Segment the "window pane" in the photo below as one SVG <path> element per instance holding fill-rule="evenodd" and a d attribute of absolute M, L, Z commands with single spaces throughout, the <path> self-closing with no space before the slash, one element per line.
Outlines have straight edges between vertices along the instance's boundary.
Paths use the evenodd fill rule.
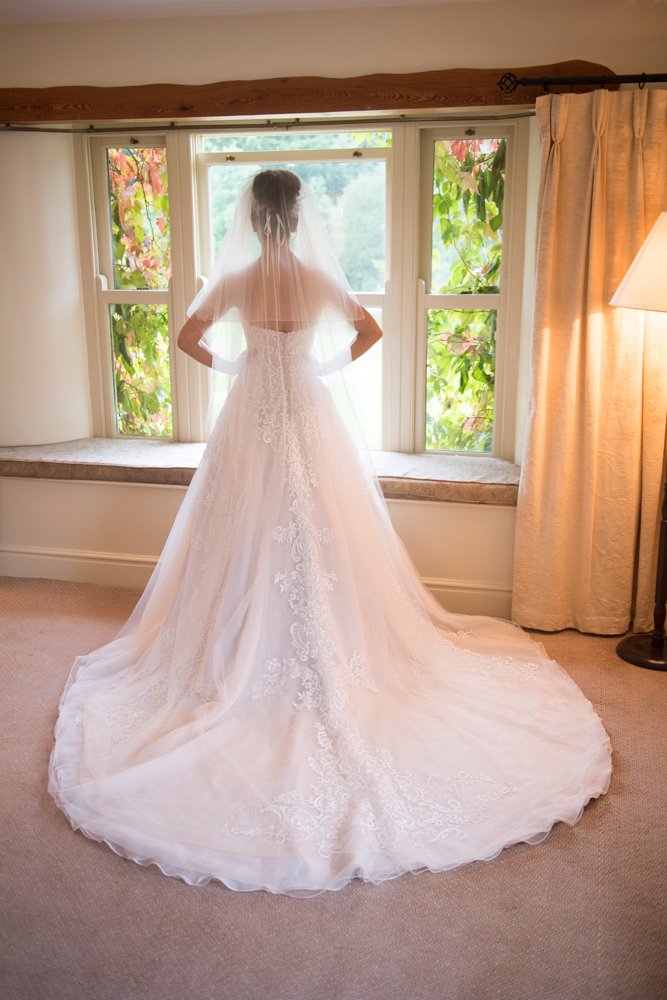
<path fill-rule="evenodd" d="M 258 135 L 205 135 L 204 140 L 204 152 L 242 152 L 323 149 L 369 148 L 391 147 L 391 132 L 353 132 L 312 134 L 281 132 L 265 132 Z"/>
<path fill-rule="evenodd" d="M 242 185 L 258 170 L 280 166 L 294 171 L 311 186 L 328 229 L 334 249 L 353 290 L 359 292 L 383 292 L 385 279 L 385 198 L 386 176 L 385 160 L 352 160 L 337 162 L 300 162 L 276 165 L 224 164 L 209 166 L 209 183 L 214 256 L 229 225 Z"/>
<path fill-rule="evenodd" d="M 435 309 L 428 311 L 427 365 L 426 386 L 426 448 L 430 450 L 450 451 L 491 452 L 492 446 L 496 338 L 496 310 L 445 310 Z"/>
<path fill-rule="evenodd" d="M 431 291 L 435 293 L 498 293 L 502 245 L 502 227 L 504 195 L 506 139 L 465 140 L 458 139 L 451 141 L 436 141 L 434 162 L 432 254 Z"/>
<path fill-rule="evenodd" d="M 114 288 L 166 289 L 171 275 L 169 205 L 166 149 L 152 148 L 112 148 L 107 150 L 110 207 L 114 269 Z"/>
<path fill-rule="evenodd" d="M 117 304 L 109 306 L 115 380 L 117 433 L 124 435 L 152 437 L 171 437 L 173 433 L 168 328 L 168 311 L 166 305 Z"/>

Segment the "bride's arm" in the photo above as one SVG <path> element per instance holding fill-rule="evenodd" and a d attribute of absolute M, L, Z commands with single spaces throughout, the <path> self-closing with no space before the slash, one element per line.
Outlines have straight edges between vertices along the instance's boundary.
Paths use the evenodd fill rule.
<path fill-rule="evenodd" d="M 353 361 L 364 354 L 378 341 L 382 338 L 382 331 L 377 323 L 367 310 L 361 307 L 363 315 L 361 319 L 354 321 L 353 325 L 357 332 L 357 336 L 354 342 L 350 345 L 351 353 L 351 357 Z"/>
<path fill-rule="evenodd" d="M 316 374 L 323 377 L 334 373 L 345 367 L 368 351 L 382 336 L 382 331 L 371 315 L 363 307 L 356 305 L 356 309 L 362 309 L 362 317 L 355 321 L 351 322 L 357 332 L 357 336 L 354 340 L 335 356 L 326 361 L 321 363 L 314 361 Z"/>
<path fill-rule="evenodd" d="M 177 342 L 179 348 L 200 363 L 210 368 L 212 367 L 213 359 L 213 354 L 206 346 L 201 343 L 201 339 L 212 324 L 210 323 L 204 325 L 199 321 L 195 321 L 194 317 L 190 317 L 181 330 L 178 335 Z"/>
<path fill-rule="evenodd" d="M 203 340 L 212 326 L 216 317 L 222 316 L 230 309 L 234 307 L 238 298 L 238 287 L 234 282 L 224 281 L 218 286 L 209 288 L 203 302 L 199 302 L 199 309 L 190 316 L 179 333 L 177 339 L 178 347 L 195 360 L 213 370 L 228 375 L 237 375 L 245 368 L 246 351 L 232 362 L 211 350 Z M 201 318 L 202 312 L 209 318 Z"/>
<path fill-rule="evenodd" d="M 178 335 L 177 341 L 179 348 L 199 362 L 219 373 L 230 375 L 238 375 L 245 367 L 247 352 L 242 352 L 235 360 L 231 361 L 212 351 L 201 339 L 212 323 L 203 324 L 191 317 L 186 323 Z"/>
<path fill-rule="evenodd" d="M 382 331 L 377 323 L 368 311 L 345 289 L 335 282 L 321 275 L 320 279 L 323 283 L 320 289 L 323 304 L 330 306 L 337 313 L 344 316 L 357 332 L 356 339 L 348 346 L 351 354 L 344 363 L 348 363 L 355 360 L 367 352 L 378 341 L 382 338 Z M 361 309 L 362 316 L 355 320 L 350 317 L 358 314 Z"/>
<path fill-rule="evenodd" d="M 382 330 L 368 311 L 345 289 L 322 274 L 317 274 L 322 306 L 329 306 L 339 315 L 344 316 L 357 332 L 356 338 L 335 357 L 320 365 L 318 374 L 327 375 L 345 366 L 363 355 L 377 342 L 382 338 Z M 360 318 L 352 319 L 353 315 L 358 315 L 360 309 L 362 314 Z"/>
<path fill-rule="evenodd" d="M 215 285 L 208 281 L 198 295 L 198 308 L 187 320 L 177 337 L 177 346 L 195 360 L 209 368 L 214 367 L 214 354 L 202 341 L 214 323 L 215 317 L 223 315 L 229 307 L 230 290 L 228 281 L 224 280 Z"/>
<path fill-rule="evenodd" d="M 227 301 L 229 297 L 229 290 L 225 283 L 221 288 L 212 290 L 209 294 L 209 302 L 204 304 L 204 308 L 192 314 L 179 333 L 177 339 L 178 347 L 194 359 L 205 366 L 223 374 L 234 375 L 239 374 L 245 365 L 245 351 L 234 361 L 230 361 L 214 352 L 203 340 L 213 324 L 215 315 L 223 315 L 227 310 Z M 202 310 L 209 318 L 204 319 L 199 315 Z"/>

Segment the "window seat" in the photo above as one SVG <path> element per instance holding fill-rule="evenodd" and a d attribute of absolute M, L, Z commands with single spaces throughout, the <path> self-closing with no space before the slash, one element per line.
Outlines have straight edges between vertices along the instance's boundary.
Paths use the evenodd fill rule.
<path fill-rule="evenodd" d="M 31 446 L 0 447 L 0 476 L 7 477 L 76 480 L 188 486 L 205 449 L 205 444 L 104 438 L 88 438 L 56 444 Z M 517 501 L 520 467 L 493 457 L 426 454 L 410 454 L 377 451 L 370 453 L 384 496 L 388 499 L 417 500 L 514 506 Z"/>

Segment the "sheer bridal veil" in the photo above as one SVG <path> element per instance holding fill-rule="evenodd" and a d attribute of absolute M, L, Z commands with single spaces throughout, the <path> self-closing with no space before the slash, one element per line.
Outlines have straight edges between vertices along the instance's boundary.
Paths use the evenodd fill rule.
<path fill-rule="evenodd" d="M 214 354 L 214 367 L 207 425 L 210 430 L 239 373 L 245 367 L 246 331 L 250 327 L 276 331 L 277 337 L 312 329 L 311 359 L 314 371 L 329 383 L 346 423 L 357 441 L 361 441 L 350 393 L 343 376 L 343 369 L 351 360 L 349 348 L 356 335 L 350 325 L 364 316 L 332 248 L 329 236 L 311 189 L 295 174 L 286 170 L 260 170 L 246 182 L 209 278 L 189 307 L 188 314 L 202 330 L 204 341 Z"/>

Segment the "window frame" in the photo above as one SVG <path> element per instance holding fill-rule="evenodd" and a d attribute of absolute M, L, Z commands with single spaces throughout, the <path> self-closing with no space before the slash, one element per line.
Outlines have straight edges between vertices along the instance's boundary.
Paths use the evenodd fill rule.
<path fill-rule="evenodd" d="M 528 140 L 527 121 L 489 122 L 470 121 L 421 129 L 420 146 L 419 266 L 416 336 L 417 376 L 415 399 L 415 450 L 421 453 L 495 457 L 514 461 L 515 449 L 517 376 L 519 363 L 525 230 L 525 179 L 524 175 Z M 505 188 L 503 211 L 503 240 L 498 294 L 444 294 L 431 292 L 433 175 L 434 148 L 437 141 L 477 139 L 507 139 Z M 486 452 L 446 451 L 426 448 L 426 367 L 428 310 L 447 309 L 496 309 L 497 314 L 493 433 L 491 450 Z"/>
<path fill-rule="evenodd" d="M 198 291 L 212 269 L 208 168 L 212 165 L 233 166 L 243 163 L 261 165 L 269 163 L 278 166 L 298 162 L 341 162 L 358 159 L 384 161 L 385 165 L 385 267 L 387 276 L 389 270 L 390 194 L 392 187 L 392 146 L 383 147 L 339 148 L 324 149 L 214 152 L 203 151 L 204 136 L 200 134 L 193 137 L 194 173 L 196 180 L 197 228 L 197 246 L 196 250 L 197 270 L 196 287 Z M 352 290 L 363 307 L 381 309 L 383 332 L 385 323 L 387 277 L 384 291 L 369 293 Z M 382 397 L 381 434 L 383 445 L 387 437 L 388 413 L 385 366 L 385 336 L 382 345 Z M 378 131 L 374 129 L 359 128 L 347 129 L 338 126 L 329 129 L 317 128 L 317 134 L 324 134 L 328 131 L 337 134 L 343 131 Z M 239 129 L 234 135 L 256 135 L 258 131 L 250 129 Z M 300 129 L 290 130 L 292 134 L 297 131 L 306 135 L 313 134 L 314 130 L 305 126 Z"/>
<path fill-rule="evenodd" d="M 106 151 L 110 148 L 164 148 L 167 156 L 167 170 L 171 187 L 166 135 L 156 130 L 155 134 L 142 134 L 140 139 L 136 139 L 131 132 L 105 137 L 97 136 L 90 138 L 89 149 L 95 238 L 94 255 L 95 266 L 94 285 L 95 308 L 99 341 L 98 361 L 103 381 L 102 391 L 104 422 L 107 429 L 106 437 L 129 439 L 135 436 L 118 433 L 109 307 L 115 304 L 166 305 L 168 318 L 170 377 L 172 384 L 172 419 L 174 412 L 173 387 L 173 353 L 172 346 L 174 322 L 171 289 L 118 289 L 114 287 L 114 264 L 112 254 L 112 236 L 109 206 L 108 167 Z M 177 440 L 175 425 L 171 437 L 135 435 L 142 440 Z M 170 244 L 174 244 L 171 238 L 171 199 L 170 195 Z"/>
<path fill-rule="evenodd" d="M 78 207 L 83 221 L 81 240 L 94 434 L 107 437 L 126 436 L 117 434 L 108 312 L 108 305 L 115 301 L 164 302 L 168 305 L 174 441 L 204 441 L 209 379 L 204 368 L 176 349 L 175 336 L 185 321 L 188 307 L 210 269 L 207 170 L 210 163 L 226 163 L 230 154 L 236 163 L 288 163 L 297 160 L 336 161 L 354 157 L 355 149 L 236 152 L 203 152 L 204 134 L 194 126 L 189 130 L 145 132 L 134 142 L 132 132 L 76 137 Z M 359 149 L 364 158 L 386 160 L 386 280 L 384 292 L 358 294 L 362 305 L 383 308 L 382 450 L 425 454 L 426 310 L 445 297 L 425 292 L 430 273 L 432 166 L 424 150 L 438 138 L 470 138 L 464 132 L 473 128 L 477 138 L 508 138 L 503 233 L 503 259 L 500 279 L 493 452 L 428 452 L 432 454 L 463 454 L 471 458 L 492 456 L 514 461 L 521 448 L 521 420 L 516 413 L 526 407 L 516 394 L 521 380 L 520 351 L 524 352 L 531 297 L 527 295 L 530 225 L 526 225 L 529 184 L 529 146 L 531 119 L 524 115 L 501 120 L 492 119 L 487 114 L 453 120 L 391 122 L 360 117 L 326 127 L 303 122 L 289 132 L 390 131 L 393 145 Z M 172 273 L 168 291 L 113 290 L 105 149 L 125 145 L 166 147 L 169 178 Z M 258 134 L 259 129 L 246 122 L 236 130 L 226 125 L 219 134 Z M 488 308 L 495 296 L 463 296 L 467 309 L 475 306 L 480 298 Z"/>

